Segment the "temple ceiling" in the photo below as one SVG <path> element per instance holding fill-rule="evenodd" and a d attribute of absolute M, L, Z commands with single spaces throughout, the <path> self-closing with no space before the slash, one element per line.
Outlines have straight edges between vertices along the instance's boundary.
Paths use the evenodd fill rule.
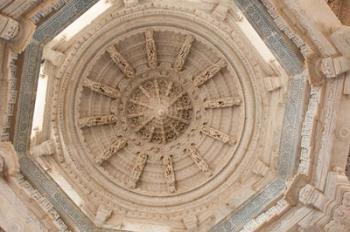
<path fill-rule="evenodd" d="M 340 21 L 333 15 L 323 24 L 332 28 L 330 39 L 318 31 L 322 20 L 316 22 L 306 20 L 295 4 L 285 1 L 280 5 L 288 7 L 288 15 L 273 1 L 252 1 L 236 0 L 234 4 L 227 1 L 182 2 L 158 1 L 110 1 L 107 9 L 69 39 L 58 34 L 94 5 L 96 1 L 71 0 L 68 4 L 61 3 L 39 15 L 40 7 L 27 14 L 26 29 L 21 31 L 23 24 L 17 17 L 3 19 L 14 27 L 7 27 L 3 34 L 7 40 L 15 40 L 9 45 L 15 52 L 23 49 L 25 43 L 30 43 L 19 57 L 11 53 L 13 70 L 9 75 L 10 84 L 19 83 L 18 100 L 11 103 L 13 114 L 6 115 L 12 123 L 6 132 L 18 153 L 22 176 L 17 177 L 16 183 L 26 189 L 37 189 L 44 209 L 56 217 L 55 221 L 59 230 L 66 231 L 71 227 L 79 231 L 295 231 L 332 230 L 336 227 L 345 232 L 350 227 L 345 222 L 347 217 L 340 218 L 332 214 L 333 210 L 347 215 L 349 187 L 341 173 L 344 158 L 330 158 L 331 151 L 349 154 L 344 144 L 348 136 L 347 121 L 336 118 L 335 110 L 341 116 L 346 114 L 345 108 L 338 109 L 337 101 L 347 107 L 346 97 L 350 94 L 349 83 L 346 76 L 350 68 L 348 28 L 340 27 Z M 39 76 L 45 78 L 47 85 L 42 127 L 31 132 L 36 93 L 41 92 Z M 315 225 L 300 220 L 298 226 L 274 222 L 275 217 L 286 218 L 302 215 Z M 329 1 L 330 7 L 340 15 L 342 1 Z M 0 165 L 6 165 L 7 156 L 0 153 Z M 336 131 L 337 140 L 333 143 L 332 131 Z M 320 9 L 326 12 L 330 11 L 324 3 Z M 312 7 L 306 1 L 302 6 Z M 299 17 L 298 25 L 292 24 Z"/>
<path fill-rule="evenodd" d="M 191 4 L 180 8 L 170 4 L 148 4 L 132 7 L 126 11 L 116 11 L 113 7 L 104 13 L 69 42 L 59 41 L 54 46 L 67 57 L 62 65 L 47 73 L 52 91 L 47 100 L 50 104 L 47 117 L 50 123 L 45 134 L 51 134 L 50 142 L 57 149 L 52 161 L 57 162 L 56 167 L 73 187 L 84 203 L 84 208 L 90 212 L 98 211 L 102 208 L 112 212 L 104 224 L 117 228 L 122 217 L 125 223 L 134 223 L 147 220 L 177 230 L 193 227 L 204 230 L 230 214 L 228 207 L 233 211 L 277 178 L 280 152 L 279 145 L 285 108 L 278 105 L 286 106 L 287 76 L 282 68 L 266 62 L 235 23 L 236 19 L 228 14 L 224 23 L 203 11 L 192 15 L 193 9 Z M 245 197 L 239 193 L 241 188 L 247 189 Z"/>

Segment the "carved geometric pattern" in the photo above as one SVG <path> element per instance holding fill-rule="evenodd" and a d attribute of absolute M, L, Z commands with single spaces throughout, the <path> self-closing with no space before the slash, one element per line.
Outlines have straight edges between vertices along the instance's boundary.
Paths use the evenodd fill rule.
<path fill-rule="evenodd" d="M 77 131 L 77 148 L 73 146 L 68 155 L 73 157 L 79 173 L 88 170 L 81 178 L 86 179 L 91 176 L 91 182 L 97 182 L 96 189 L 90 190 L 104 201 L 112 203 L 113 215 L 124 216 L 126 212 L 136 218 L 144 218 L 151 213 L 156 217 L 169 217 L 177 205 L 183 204 L 184 208 L 198 210 L 196 225 L 202 225 L 202 213 L 208 207 L 203 204 L 193 205 L 206 194 L 214 191 L 207 182 L 213 181 L 220 191 L 225 189 L 217 177 L 223 173 L 229 177 L 235 170 L 229 165 L 230 160 L 239 161 L 235 156 L 243 157 L 235 152 L 242 147 L 232 145 L 236 139 L 240 140 L 245 132 L 246 126 L 245 119 L 250 118 L 248 134 L 255 125 L 255 117 L 247 117 L 245 112 L 253 112 L 254 94 L 250 84 L 250 70 L 244 71 L 244 65 L 238 57 L 236 61 L 231 62 L 229 53 L 236 57 L 237 52 L 233 49 L 227 53 L 220 44 L 213 46 L 212 41 L 196 31 L 169 26 L 147 25 L 145 20 L 145 26 L 121 31 L 117 23 L 113 24 L 108 32 L 115 36 L 109 39 L 97 33 L 90 35 L 99 37 L 96 44 L 90 48 L 84 46 L 91 61 L 77 62 L 78 56 L 72 58 L 72 64 L 66 64 L 67 68 L 72 67 L 72 73 L 81 73 L 75 85 L 84 85 L 84 92 L 80 87 L 77 95 L 68 84 L 67 88 L 70 94 L 79 98 L 73 102 L 74 110 L 72 114 L 78 122 L 85 120 L 80 126 L 90 128 Z M 169 205 L 170 213 L 163 211 L 163 205 L 159 211 L 151 212 L 156 204 Z M 90 165 L 88 169 L 79 164 L 79 160 Z M 112 120 L 97 118 L 100 116 L 111 116 Z M 83 82 L 87 78 L 92 81 L 90 85 Z M 186 215 L 181 208 L 179 218 Z M 93 198 L 87 195 L 86 199 L 94 203 Z M 112 224 L 115 220 L 113 216 L 107 221 Z M 235 69 L 236 62 L 240 65 L 241 69 Z M 105 87 L 115 88 L 113 92 Z M 110 98 L 103 98 L 98 95 L 104 95 Z M 209 126 L 201 127 L 205 122 Z M 73 63 L 80 67 L 74 68 Z M 87 73 L 86 66 L 91 71 Z M 126 10 L 133 11 L 133 7 Z M 237 75 L 231 71 L 237 71 Z"/>
<path fill-rule="evenodd" d="M 154 30 L 145 29 L 139 41 L 140 53 L 136 55 L 128 54 L 131 61 L 136 57 L 144 57 L 147 70 L 139 74 L 134 70 L 140 70 L 135 63 L 128 63 L 114 45 L 107 46 L 106 51 L 123 74 L 116 77 L 104 71 L 102 75 L 94 71 L 89 74 L 89 78 L 85 77 L 82 85 L 94 92 L 112 98 L 110 109 L 111 114 L 103 114 L 80 118 L 78 122 L 80 128 L 91 127 L 97 128 L 90 130 L 83 130 L 84 137 L 91 138 L 91 133 L 103 130 L 110 136 L 117 134 L 117 138 L 111 142 L 102 152 L 94 150 L 93 155 L 94 162 L 113 176 L 114 170 L 118 168 L 117 160 L 126 159 L 130 168 L 127 173 L 127 179 L 123 180 L 124 186 L 134 191 L 142 190 L 143 192 L 149 178 L 149 171 L 155 168 L 161 169 L 165 180 L 166 192 L 173 193 L 178 190 L 174 167 L 179 157 L 189 157 L 192 161 L 191 165 L 196 167 L 193 171 L 199 169 L 207 178 L 213 175 L 210 165 L 206 160 L 207 153 L 200 154 L 200 147 L 195 143 L 188 143 L 194 138 L 204 138 L 201 134 L 222 142 L 220 146 L 230 146 L 235 144 L 235 138 L 227 133 L 208 126 L 202 122 L 203 113 L 210 115 L 222 112 L 233 112 L 233 107 L 242 105 L 242 101 L 239 95 L 222 97 L 221 95 L 209 98 L 200 96 L 199 92 L 209 87 L 196 88 L 204 85 L 221 71 L 224 75 L 228 70 L 221 70 L 229 64 L 223 59 L 212 58 L 218 60 L 209 66 L 199 66 L 203 71 L 199 73 L 189 65 L 185 66 L 188 56 L 193 48 L 197 46 L 195 36 L 188 34 L 178 39 L 178 43 L 169 66 L 162 66 L 161 62 L 163 45 L 156 40 L 163 38 Z M 109 79 L 104 82 L 111 83 L 112 77 L 126 84 L 118 84 L 118 89 L 99 82 L 104 79 L 104 75 Z M 82 99 L 86 103 L 79 103 L 86 113 L 84 106 L 94 104 Z M 212 81 L 216 83 L 227 76 L 221 75 Z M 92 149 L 99 145 L 89 139 Z M 176 153 L 171 152 L 174 146 L 180 148 Z M 104 127 L 97 126 L 115 124 L 115 126 Z M 190 74 L 184 76 L 182 75 L 190 69 Z M 183 179 L 183 175 L 180 170 L 179 177 Z M 116 180 L 121 181 L 120 177 L 116 175 Z M 115 159 L 110 158 L 118 153 Z M 89 112 L 96 112 L 93 108 Z M 112 65 L 111 70 L 116 69 Z M 92 99 L 93 95 L 87 95 Z M 206 141 L 214 142 L 210 139 Z M 123 55 L 125 51 L 123 46 Z"/>
<path fill-rule="evenodd" d="M 159 58 L 159 64 L 161 64 L 161 61 L 162 63 L 160 56 Z M 213 97 L 219 97 L 222 95 L 218 96 L 210 96 Z M 208 111 L 208 113 L 212 113 L 212 111 Z M 111 125 L 110 128 L 114 127 L 115 126 Z M 200 221 L 198 221 L 198 224 L 202 222 Z M 221 109 L 217 110 L 217 112 L 222 110 L 219 110 Z M 178 161 L 174 160 L 174 163 Z M 70 118 L 67 120 L 72 120 Z M 231 133 L 229 132 L 227 131 L 227 133 Z M 123 54 L 125 54 L 124 51 Z M 132 63 L 133 65 L 135 64 L 133 63 Z M 88 145 L 90 145 L 89 142 Z M 48 34 L 50 33 L 45 33 Z M 224 127 L 219 127 L 222 128 Z M 226 127 L 225 130 L 226 132 Z M 218 77 L 217 79 L 219 79 Z M 82 0 L 82 2 L 83 2 L 83 1 Z M 82 4 L 81 3 L 81 5 L 82 5 Z M 191 33 L 192 35 L 192 32 Z M 158 41 L 158 38 L 157 39 Z M 205 40 L 205 39 L 204 38 L 204 40 Z M 179 45 L 179 47 L 180 47 L 180 46 Z M 122 50 L 121 49 L 121 51 L 122 51 Z M 174 57 L 175 57 L 175 56 L 174 55 Z M 226 55 L 226 57 L 227 57 L 227 56 Z M 191 61 L 192 61 L 192 60 L 191 59 Z M 186 67 L 187 69 L 187 66 Z M 220 77 L 220 79 L 221 79 L 221 78 Z M 215 81 L 216 81 L 216 80 L 215 79 Z M 107 82 L 106 81 L 106 83 L 107 83 Z M 215 84 L 216 84 L 216 83 L 215 82 Z M 227 96 L 227 95 L 226 94 L 226 96 Z M 243 107 L 242 106 L 242 108 L 243 108 Z M 91 111 L 90 110 L 90 112 L 91 112 Z M 97 112 L 98 112 L 98 111 L 97 110 Z M 113 113 L 114 113 L 114 112 L 113 111 Z M 93 113 L 93 115 L 94 115 L 94 114 Z M 193 117 L 194 119 L 194 116 Z M 193 120 L 193 119 L 192 118 L 192 120 Z M 98 127 L 98 129 L 99 129 L 99 128 Z M 103 127 L 103 129 L 104 129 L 104 128 Z M 119 156 L 118 155 L 118 157 L 119 157 Z M 206 156 L 205 155 L 205 157 L 206 157 Z M 113 160 L 114 160 L 114 159 L 113 158 Z M 179 188 L 180 188 L 180 187 L 179 186 Z M 98 195 L 99 195 L 99 194 L 98 193 Z"/>
<path fill-rule="evenodd" d="M 146 140 L 157 143 L 167 143 L 177 138 L 189 125 L 191 121 L 193 112 L 190 98 L 180 85 L 173 81 L 164 79 L 152 79 L 141 83 L 138 87 L 133 90 L 126 105 L 126 114 L 129 126 L 133 128 L 136 133 Z"/>

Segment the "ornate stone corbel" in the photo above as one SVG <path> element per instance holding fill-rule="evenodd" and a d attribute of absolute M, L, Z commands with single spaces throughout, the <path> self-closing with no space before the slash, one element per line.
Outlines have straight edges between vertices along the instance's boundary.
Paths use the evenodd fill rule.
<path fill-rule="evenodd" d="M 227 17 L 228 11 L 229 13 L 229 6 L 227 4 L 219 3 L 214 9 L 212 13 L 214 17 L 220 21 L 224 21 Z"/>
<path fill-rule="evenodd" d="M 299 201 L 304 204 L 311 207 L 321 211 L 324 209 L 324 206 L 327 200 L 326 196 L 318 190 L 313 186 L 309 184 L 307 184 L 300 190 L 299 195 Z"/>
<path fill-rule="evenodd" d="M 254 168 L 252 172 L 256 175 L 260 177 L 263 177 L 267 175 L 265 174 L 267 174 L 269 170 L 269 166 L 264 163 L 264 162 L 259 159 L 256 163 Z"/>
<path fill-rule="evenodd" d="M 313 186 L 308 184 L 303 187 L 299 193 L 299 201 L 304 204 L 317 210 L 314 220 L 311 225 L 307 223 L 303 223 L 302 228 L 298 231 L 316 231 L 314 230 L 307 230 L 312 228 L 317 229 L 322 228 L 322 231 L 329 232 L 346 232 L 350 231 L 350 186 L 348 178 L 344 174 L 342 169 L 336 167 L 333 172 L 329 172 L 324 190 L 324 194 Z"/>
<path fill-rule="evenodd" d="M 230 0 L 221 0 L 216 6 L 212 12 L 212 15 L 217 19 L 220 21 L 224 21 L 227 17 L 229 13 L 231 13 L 235 20 L 238 21 L 242 21 L 243 17 L 242 16 L 232 3 Z"/>
<path fill-rule="evenodd" d="M 35 146 L 31 149 L 31 152 L 32 156 L 36 158 L 36 157 L 52 155 L 55 153 L 55 146 L 54 142 L 50 140 L 46 140 L 40 144 Z"/>
<path fill-rule="evenodd" d="M 183 222 L 185 226 L 188 231 L 196 231 L 198 227 L 199 221 L 197 216 L 195 215 L 188 215 L 187 217 L 183 218 Z"/>
<path fill-rule="evenodd" d="M 100 226 L 104 224 L 112 215 L 113 211 L 105 205 L 104 206 L 103 204 L 98 207 L 95 219 L 95 223 Z"/>
<path fill-rule="evenodd" d="M 48 61 L 55 66 L 58 67 L 63 64 L 63 63 L 65 59 L 65 54 L 62 53 L 50 47 L 45 47 L 43 51 L 43 59 L 47 60 Z"/>
<path fill-rule="evenodd" d="M 13 51 L 17 53 L 21 53 L 27 46 L 31 41 L 36 28 L 36 26 L 33 22 L 28 19 L 24 18 L 18 22 L 19 24 L 19 30 L 15 37 L 14 38 L 10 40 L 10 46 Z"/>
<path fill-rule="evenodd" d="M 306 61 L 309 73 L 309 80 L 310 84 L 314 86 L 318 86 L 322 85 L 325 80 L 325 79 L 329 79 L 338 77 L 340 75 L 350 71 L 350 56 L 327 57 L 323 58 L 315 54 L 310 56 L 306 59 Z"/>
<path fill-rule="evenodd" d="M 7 40 L 11 40 L 15 38 L 19 32 L 19 27 L 20 29 L 19 23 L 15 20 L 11 18 L 0 14 L 0 38 Z"/>
<path fill-rule="evenodd" d="M 276 76 L 277 77 L 270 76 L 272 77 L 265 77 L 264 80 L 264 84 L 267 91 L 272 92 L 281 88 L 281 82 L 280 77 Z"/>
<path fill-rule="evenodd" d="M 125 7 L 129 7 L 136 6 L 139 2 L 139 0 L 124 0 L 124 5 Z"/>
<path fill-rule="evenodd" d="M 325 75 L 326 78 L 336 78 L 336 77 L 349 71 L 350 71 L 350 56 L 340 56 L 338 57 L 327 57 L 322 59 L 320 64 L 320 68 L 321 72 Z"/>

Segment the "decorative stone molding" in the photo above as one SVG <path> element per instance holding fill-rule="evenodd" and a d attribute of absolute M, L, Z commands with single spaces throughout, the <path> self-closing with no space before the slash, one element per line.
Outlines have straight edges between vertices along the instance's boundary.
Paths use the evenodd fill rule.
<path fill-rule="evenodd" d="M 319 107 L 321 94 L 321 89 L 312 87 L 311 89 L 308 107 L 304 119 L 301 135 L 301 149 L 300 160 L 298 168 L 298 172 L 302 174 L 307 176 L 310 174 L 312 162 L 312 154 L 314 142 L 313 139 L 315 135 L 315 129 L 316 121 L 318 118 Z"/>
<path fill-rule="evenodd" d="M 333 28 L 339 26 L 340 24 L 339 20 L 335 17 L 332 11 L 330 10 L 325 1 L 315 0 L 304 1 L 300 0 L 280 0 L 282 8 L 285 13 L 284 19 L 287 19 L 290 25 L 294 27 L 298 32 L 298 33 L 305 42 L 311 48 L 310 52 L 306 56 L 306 57 L 314 53 L 320 54 L 321 57 L 334 56 L 337 54 L 336 50 L 330 41 L 327 35 Z"/>
<path fill-rule="evenodd" d="M 0 8 L 2 4 L 5 1 L 4 5 L 2 7 L 1 11 L 5 14 L 17 20 L 17 19 L 21 18 L 21 15 L 24 19 L 26 13 L 27 13 L 41 2 L 43 1 L 38 0 L 33 0 L 19 1 L 7 0 L 2 0 L 0 4 Z"/>
<path fill-rule="evenodd" d="M 43 2 L 37 6 L 26 15 L 26 16 L 32 20 L 34 24 L 38 24 L 41 20 L 45 19 L 47 16 L 51 14 L 55 11 L 57 11 L 65 5 L 69 0 L 49 0 Z"/>
<path fill-rule="evenodd" d="M 289 25 L 286 20 L 287 16 L 281 13 L 277 6 L 275 6 L 273 1 L 267 0 L 263 0 L 261 1 L 267 9 L 267 11 L 271 16 L 276 24 L 280 30 L 284 32 L 286 36 L 294 42 L 294 43 L 300 50 L 303 55 L 306 56 L 310 55 L 311 51 L 312 51 L 310 47 L 306 43 L 302 37 L 294 30 L 293 26 Z"/>
<path fill-rule="evenodd" d="M 68 228 L 68 227 L 48 199 L 46 198 L 36 189 L 26 180 L 22 174 L 18 174 L 16 177 L 16 182 L 24 192 L 30 196 L 39 205 L 43 211 L 47 213 L 50 218 L 55 226 L 57 227 L 58 231 L 63 232 L 71 232 Z"/>
<path fill-rule="evenodd" d="M 0 228 L 4 229 L 0 231 L 3 232 L 57 232 L 58 230 L 49 217 L 45 212 L 41 210 L 40 206 L 18 186 L 15 178 L 11 178 L 10 182 L 3 181 L 0 176 Z"/>
<path fill-rule="evenodd" d="M 267 223 L 275 217 L 282 214 L 288 209 L 289 205 L 288 201 L 285 199 L 280 199 L 275 205 L 268 209 L 264 212 L 254 219 L 245 224 L 243 228 L 240 232 L 252 232 L 256 231 L 266 223 Z"/>
<path fill-rule="evenodd" d="M 16 66 L 16 62 L 18 55 L 10 50 L 8 59 L 3 61 L 8 68 L 7 75 L 3 76 L 4 80 L 1 80 L 1 86 L 3 82 L 5 86 L 2 86 L 1 91 L 7 92 L 7 99 L 5 96 L 3 100 L 4 108 L 2 112 L 6 113 L 2 117 L 3 121 L 1 125 L 0 131 L 1 141 L 8 141 L 10 136 L 11 121 L 15 111 L 15 105 L 17 101 L 17 79 L 16 72 L 17 68 Z M 5 56 L 2 58 L 5 59 Z"/>

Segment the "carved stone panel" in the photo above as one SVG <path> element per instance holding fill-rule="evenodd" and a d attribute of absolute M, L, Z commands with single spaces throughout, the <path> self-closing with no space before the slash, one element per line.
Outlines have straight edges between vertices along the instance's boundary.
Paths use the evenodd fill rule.
<path fill-rule="evenodd" d="M 55 142 L 65 159 L 58 164 L 67 175 L 67 180 L 85 201 L 92 204 L 89 208 L 98 223 L 115 223 L 122 218 L 150 221 L 158 220 L 167 225 L 174 216 L 179 219 L 174 224 L 174 230 L 188 228 L 196 229 L 213 220 L 213 215 L 221 199 L 233 199 L 237 193 L 230 188 L 239 182 L 238 178 L 242 170 L 251 168 L 249 161 L 264 152 L 272 155 L 272 148 L 265 144 L 277 126 L 268 122 L 265 115 L 278 113 L 277 121 L 282 119 L 280 109 L 270 108 L 270 99 L 283 101 L 283 96 L 265 93 L 284 87 L 284 82 L 272 83 L 267 90 L 260 77 L 262 68 L 256 53 L 246 43 L 241 33 L 217 22 L 212 16 L 170 7 L 167 11 L 161 3 L 145 4 L 118 11 L 109 11 L 108 15 L 99 18 L 99 24 L 87 26 L 86 35 L 77 36 L 76 43 L 64 52 L 70 55 L 56 73 L 52 110 L 55 116 L 51 129 L 56 133 Z M 255 173 L 250 171 L 247 178 L 262 180 L 269 175 L 270 164 L 263 160 Z M 125 22 L 131 25 L 125 31 Z M 183 219 L 192 214 L 191 220 Z M 254 185 L 252 180 L 248 185 Z"/>

